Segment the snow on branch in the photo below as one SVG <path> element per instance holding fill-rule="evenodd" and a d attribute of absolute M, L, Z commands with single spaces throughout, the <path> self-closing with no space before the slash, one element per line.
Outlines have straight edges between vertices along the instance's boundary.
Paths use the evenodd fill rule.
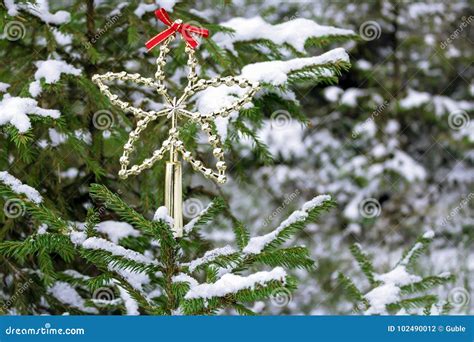
<path fill-rule="evenodd" d="M 214 283 L 204 283 L 196 286 L 192 286 L 185 296 L 185 299 L 207 299 L 215 297 L 223 297 L 227 295 L 236 293 L 241 290 L 248 289 L 254 289 L 258 285 L 263 285 L 266 283 L 273 281 L 279 281 L 284 282 L 287 275 L 284 269 L 280 267 L 276 267 L 271 271 L 263 271 L 252 274 L 248 276 L 241 276 L 233 274 L 226 274 Z"/>
<path fill-rule="evenodd" d="M 335 77 L 339 64 L 349 64 L 349 56 L 343 48 L 336 48 L 318 56 L 303 58 L 297 58 L 284 61 L 279 60 L 273 61 L 262 62 L 246 65 L 242 70 L 240 77 L 256 82 L 260 82 L 275 87 L 281 87 L 285 85 L 293 75 L 311 68 L 315 70 L 319 67 L 321 68 L 317 72 L 309 73 L 312 79 L 327 78 Z M 203 116 L 207 115 L 235 102 L 236 98 L 242 97 L 247 90 L 236 86 L 224 86 L 210 87 L 202 91 L 195 95 L 197 109 Z M 238 112 L 233 112 L 226 118 L 219 118 L 215 121 L 218 132 L 223 140 L 226 138 L 227 126 L 229 122 L 237 117 Z M 251 108 L 254 104 L 248 103 L 243 108 Z"/>
<path fill-rule="evenodd" d="M 414 246 L 409 249 L 403 256 L 403 257 L 399 263 L 399 265 L 406 266 L 412 263 L 424 250 L 427 246 L 433 239 L 435 235 L 433 231 L 429 230 L 423 234 L 421 238 L 420 237 L 414 245 Z"/>
<path fill-rule="evenodd" d="M 44 200 L 38 191 L 32 187 L 24 184 L 19 180 L 5 171 L 0 171 L 0 181 L 10 188 L 14 193 L 18 194 L 22 194 L 26 196 L 29 200 L 37 204 L 41 203 Z"/>
<path fill-rule="evenodd" d="M 30 84 L 29 89 L 30 94 L 34 97 L 36 97 L 42 92 L 41 81 L 43 78 L 46 84 L 53 84 L 59 81 L 61 77 L 61 74 L 67 74 L 77 76 L 81 75 L 81 70 L 76 68 L 69 64 L 63 61 L 59 60 L 50 59 L 48 60 L 35 62 L 36 67 L 38 68 L 35 74 L 35 81 Z"/>
<path fill-rule="evenodd" d="M 392 314 L 397 312 L 406 314 L 406 310 L 419 309 L 425 309 L 430 307 L 438 301 L 438 296 L 426 292 L 436 286 L 443 285 L 450 281 L 454 280 L 454 276 L 449 273 L 443 273 L 437 276 L 430 276 L 422 277 L 408 272 L 408 268 L 421 253 L 425 251 L 428 246 L 432 241 L 434 235 L 433 231 L 428 231 L 419 237 L 413 247 L 409 249 L 402 255 L 401 259 L 392 270 L 386 273 L 380 274 L 375 273 L 373 265 L 369 259 L 367 253 L 363 252 L 361 246 L 356 244 L 351 248 L 351 252 L 359 265 L 371 284 L 371 288 L 364 295 L 351 280 L 342 274 L 338 275 L 340 280 L 346 289 L 348 296 L 357 302 L 363 304 L 363 307 L 357 306 L 357 310 L 363 310 L 365 314 L 371 315 Z M 419 295 L 413 295 L 419 293 Z"/>
<path fill-rule="evenodd" d="M 156 264 L 156 262 L 140 253 L 130 250 L 101 238 L 94 237 L 90 237 L 82 243 L 82 247 L 86 249 L 99 250 L 103 250 L 109 252 L 114 255 L 123 257 L 129 260 L 135 261 L 139 263 L 148 264 Z"/>
<path fill-rule="evenodd" d="M 234 52 L 234 43 L 238 42 L 260 40 L 268 40 L 278 45 L 288 44 L 300 52 L 304 52 L 306 41 L 311 38 L 342 37 L 351 37 L 356 35 L 352 30 L 342 29 L 334 27 L 320 25 L 309 19 L 299 18 L 288 21 L 284 23 L 273 25 L 266 22 L 259 16 L 251 18 L 234 18 L 219 25 L 235 30 L 230 36 L 229 33 L 219 32 L 213 36 L 214 41 L 220 46 Z"/>
<path fill-rule="evenodd" d="M 0 125 L 10 124 L 16 127 L 21 134 L 27 131 L 31 128 L 31 123 L 28 114 L 43 116 L 41 117 L 49 117 L 56 119 L 60 117 L 60 112 L 56 110 L 43 109 L 39 107 L 37 101 L 31 98 L 13 97 L 8 94 L 6 94 L 0 102 Z"/>
<path fill-rule="evenodd" d="M 115 272 L 123 278 L 124 278 L 129 285 L 134 289 L 142 293 L 143 291 L 143 286 L 150 283 L 150 277 L 146 273 L 132 270 L 124 269 L 117 265 L 108 265 L 108 269 Z"/>
<path fill-rule="evenodd" d="M 182 282 L 187 283 L 191 286 L 194 287 L 199 285 L 196 279 L 184 273 L 179 273 L 179 274 L 172 277 L 172 282 L 174 283 L 178 283 Z"/>
<path fill-rule="evenodd" d="M 10 86 L 11 85 L 6 83 L 0 82 L 0 92 L 6 92 Z"/>
<path fill-rule="evenodd" d="M 140 232 L 134 228 L 129 223 L 109 220 L 110 221 L 104 221 L 99 223 L 95 228 L 98 232 L 107 235 L 108 239 L 112 241 L 113 243 L 118 244 L 121 239 L 128 237 L 136 237 L 140 236 Z"/>
<path fill-rule="evenodd" d="M 320 195 L 309 201 L 304 204 L 301 210 L 298 210 L 294 212 L 285 220 L 273 231 L 265 235 L 251 238 L 248 243 L 243 250 L 243 253 L 248 254 L 257 254 L 261 252 L 264 248 L 279 237 L 280 233 L 293 224 L 297 222 L 304 221 L 308 216 L 309 212 L 317 207 L 321 206 L 332 199 L 329 195 Z"/>
<path fill-rule="evenodd" d="M 197 268 L 202 265 L 210 263 L 222 256 L 228 256 L 235 253 L 235 251 L 232 247 L 227 245 L 227 246 L 221 248 L 217 248 L 206 252 L 203 257 L 194 260 L 189 263 L 184 264 L 182 265 L 187 266 L 189 267 L 189 271 L 192 272 Z"/>
<path fill-rule="evenodd" d="M 367 300 L 369 304 L 369 308 L 364 312 L 369 315 L 378 314 L 387 314 L 387 305 L 398 302 L 401 298 L 400 294 L 401 290 L 400 287 L 416 283 L 422 280 L 421 277 L 408 273 L 405 267 L 400 265 L 389 272 L 384 274 L 375 275 L 375 280 L 380 281 L 381 285 L 374 288 L 364 296 Z"/>
<path fill-rule="evenodd" d="M 168 209 L 164 206 L 160 206 L 156 211 L 153 218 L 154 221 L 162 221 L 164 222 L 172 228 L 174 224 L 173 219 L 170 215 L 169 217 Z"/>
<path fill-rule="evenodd" d="M 425 92 L 420 92 L 410 88 L 407 91 L 407 95 L 399 101 L 399 104 L 402 109 L 407 110 L 416 109 L 420 107 L 425 105 L 429 105 L 433 106 L 434 111 L 437 116 L 458 111 L 472 111 L 474 108 L 474 102 L 471 101 L 461 100 L 458 101 L 446 96 L 439 95 L 435 95 Z"/>
<path fill-rule="evenodd" d="M 123 301 L 126 310 L 126 314 L 128 315 L 137 316 L 135 315 L 140 315 L 138 303 L 133 298 L 123 287 L 119 286 L 117 286 L 118 290 L 119 290 L 120 296 Z"/>
<path fill-rule="evenodd" d="M 91 307 L 85 307 L 85 301 L 73 287 L 69 284 L 65 282 L 56 282 L 48 289 L 48 293 L 56 299 L 62 303 L 90 314 L 97 314 L 98 312 L 95 308 Z"/>
<path fill-rule="evenodd" d="M 134 12 L 135 15 L 140 18 L 147 13 L 155 11 L 158 8 L 163 8 L 167 11 L 172 12 L 173 8 L 177 1 L 175 0 L 154 0 L 154 2 L 150 4 L 146 3 L 142 3 L 138 5 Z"/>
<path fill-rule="evenodd" d="M 33 15 L 37 17 L 44 22 L 48 24 L 54 24 L 58 25 L 68 23 L 71 17 L 70 13 L 66 11 L 58 11 L 54 14 L 50 12 L 48 0 L 36 0 L 35 3 L 28 2 L 26 3 L 17 3 L 13 0 L 5 0 L 4 3 L 7 9 L 7 13 L 11 16 L 17 16 L 20 10 L 24 10 Z"/>
<path fill-rule="evenodd" d="M 349 63 L 349 57 L 344 48 L 336 48 L 318 56 L 292 59 L 285 61 L 272 61 L 262 62 L 246 65 L 242 70 L 242 77 L 254 81 L 270 84 L 274 86 L 280 86 L 284 84 L 288 81 L 288 75 L 296 71 L 309 67 L 323 66 L 340 62 Z M 327 70 L 329 74 L 331 71 L 328 66 Z"/>

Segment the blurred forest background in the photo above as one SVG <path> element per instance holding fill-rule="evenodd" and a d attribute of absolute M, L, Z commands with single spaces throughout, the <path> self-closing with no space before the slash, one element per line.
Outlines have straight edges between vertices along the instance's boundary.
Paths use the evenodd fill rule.
<path fill-rule="evenodd" d="M 451 272 L 457 280 L 435 290 L 440 298 L 454 303 L 453 313 L 470 314 L 474 313 L 474 301 L 470 298 L 474 285 L 474 126 L 471 121 L 474 104 L 473 58 L 474 18 L 472 3 L 467 0 L 449 1 L 276 1 L 129 1 L 50 1 L 48 11 L 57 15 L 46 19 L 24 12 L 12 13 L 12 0 L 6 0 L 0 6 L 0 28 L 4 32 L 0 40 L 0 82 L 10 85 L 2 93 L 35 97 L 41 107 L 61 110 L 61 118 L 31 118 L 33 129 L 22 135 L 0 119 L 3 130 L 0 140 L 0 168 L 39 190 L 70 221 L 83 222 L 91 203 L 87 185 L 99 182 L 118 192 L 127 203 L 149 217 L 162 204 L 164 169 L 160 163 L 139 176 L 123 180 L 118 179 L 119 159 L 131 120 L 117 108 L 111 106 L 90 81 L 92 74 L 126 70 L 150 77 L 154 74 L 154 58 L 144 52 L 143 43 L 165 27 L 152 16 L 158 6 L 168 8 L 171 16 L 208 27 L 212 34 L 198 49 L 202 74 L 238 75 L 245 65 L 262 61 L 302 56 L 303 52 L 293 49 L 285 52 L 271 44 L 248 40 L 234 43 L 235 54 L 225 50 L 226 24 L 237 18 L 261 18 L 272 25 L 288 23 L 302 18 L 354 32 L 306 45 L 305 56 L 315 56 L 341 46 L 349 53 L 351 68 L 341 68 L 339 80 L 314 81 L 318 76 L 311 72 L 298 78 L 278 95 L 267 94 L 254 102 L 259 111 L 241 113 L 247 123 L 237 120 L 229 124 L 226 143 L 229 183 L 219 186 L 186 168 L 184 173 L 185 191 L 185 216 L 188 221 L 206 207 L 213 195 L 222 195 L 228 202 L 234 216 L 246 224 L 253 235 L 267 233 L 306 201 L 320 194 L 330 194 L 338 205 L 298 235 L 296 242 L 308 247 L 318 266 L 313 270 L 298 270 L 295 275 L 302 280 L 298 289 L 285 304 L 265 308 L 264 313 L 285 314 L 349 314 L 354 304 L 346 297 L 338 277 L 339 272 L 349 275 L 361 289 L 368 287 L 351 254 L 350 245 L 357 242 L 369 253 L 378 272 L 383 273 L 391 269 L 407 247 L 426 231 L 433 230 L 437 236 L 416 271 L 424 275 Z M 37 60 L 60 59 L 81 71 L 64 70 L 60 81 L 49 82 L 36 76 Z M 38 230 L 38 226 L 3 215 L 0 236 L 1 240 L 20 239 Z M 183 82 L 184 48 L 174 50 L 166 69 L 173 89 L 179 90 Z M 219 246 L 229 243 L 235 238 L 225 219 L 218 224 L 207 225 L 201 235 Z M 135 89 L 124 88 L 123 92 L 132 100 L 153 108 L 160 99 L 149 100 Z M 7 278 L 18 265 L 1 258 L 0 272 L 5 289 L 9 283 Z M 140 155 L 146 156 L 164 135 L 149 134 Z M 289 41 L 297 39 L 300 28 L 275 32 Z M 19 37 L 8 37 L 7 26 L 15 20 Z M 70 12 L 70 22 L 62 23 L 57 11 Z M 102 219 L 116 219 L 106 214 Z M 247 25 L 245 20 L 234 25 Z"/>

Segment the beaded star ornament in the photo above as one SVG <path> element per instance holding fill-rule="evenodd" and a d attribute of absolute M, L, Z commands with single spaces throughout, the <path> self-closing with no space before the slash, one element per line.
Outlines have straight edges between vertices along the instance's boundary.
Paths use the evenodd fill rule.
<path fill-rule="evenodd" d="M 150 50 L 161 42 L 159 55 L 156 61 L 157 69 L 154 78 L 145 78 L 138 74 L 129 74 L 124 71 L 118 73 L 108 72 L 102 75 L 94 75 L 92 81 L 97 84 L 101 92 L 115 105 L 124 111 L 132 114 L 138 119 L 136 128 L 130 132 L 128 140 L 124 146 L 124 152 L 120 159 L 121 169 L 118 176 L 124 179 L 131 175 L 138 175 L 144 170 L 150 168 L 169 153 L 170 161 L 175 167 L 167 167 L 167 178 L 165 190 L 165 204 L 170 212 L 174 212 L 174 227 L 177 236 L 182 236 L 182 203 L 176 203 L 181 201 L 181 171 L 179 163 L 179 155 L 186 161 L 190 163 L 194 170 L 201 172 L 206 177 L 212 179 L 219 183 L 226 183 L 226 165 L 221 141 L 219 136 L 213 133 L 213 123 L 216 118 L 229 116 L 233 111 L 237 111 L 250 101 L 257 91 L 259 86 L 257 82 L 252 82 L 243 78 L 230 76 L 224 77 L 215 77 L 211 79 L 199 79 L 196 72 L 197 62 L 194 49 L 197 45 L 194 35 L 207 36 L 208 30 L 184 24 L 179 20 L 172 22 L 164 9 L 155 11 L 157 17 L 170 27 L 147 42 L 147 46 Z M 176 38 L 176 33 L 180 33 L 186 42 L 185 52 L 188 56 L 187 65 L 189 69 L 187 76 L 187 84 L 181 96 L 171 96 L 164 82 L 165 76 L 163 68 L 166 64 L 165 60 L 170 50 L 169 44 Z M 157 111 L 147 111 L 134 107 L 128 102 L 121 100 L 118 95 L 113 94 L 104 82 L 116 80 L 127 81 L 152 88 L 164 99 L 164 109 Z M 190 110 L 189 100 L 192 95 L 209 87 L 218 87 L 223 85 L 228 86 L 237 86 L 248 89 L 241 98 L 237 98 L 235 102 L 216 111 L 205 115 L 198 112 Z M 159 148 L 154 151 L 152 155 L 141 162 L 130 167 L 130 154 L 134 152 L 138 140 L 143 130 L 154 121 L 164 116 L 171 122 L 168 136 Z M 213 147 L 213 154 L 217 161 L 214 169 L 206 165 L 185 148 L 179 132 L 180 124 L 186 121 L 197 123 L 207 135 L 209 144 Z"/>

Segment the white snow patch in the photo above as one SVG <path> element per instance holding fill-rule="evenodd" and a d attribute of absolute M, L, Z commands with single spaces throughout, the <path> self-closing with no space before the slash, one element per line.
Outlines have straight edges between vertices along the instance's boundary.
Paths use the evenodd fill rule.
<path fill-rule="evenodd" d="M 110 221 L 104 221 L 98 224 L 95 228 L 100 233 L 106 234 L 109 239 L 117 245 L 120 239 L 132 236 L 132 237 L 136 237 L 140 236 L 140 232 L 134 228 L 129 223 L 123 222 L 108 220 Z"/>
<path fill-rule="evenodd" d="M 252 274 L 248 276 L 241 276 L 233 274 L 225 274 L 224 276 L 214 283 L 205 283 L 191 287 L 187 294 L 185 295 L 185 299 L 205 298 L 206 299 L 214 297 L 222 297 L 232 293 L 235 293 L 244 289 L 253 289 L 258 285 L 263 285 L 268 282 L 273 281 L 280 281 L 284 282 L 287 274 L 284 269 L 280 267 L 276 267 L 271 271 L 263 271 Z"/>
<path fill-rule="evenodd" d="M 54 128 L 50 128 L 49 130 L 48 128 L 48 134 L 51 141 L 51 146 L 55 147 L 60 145 L 67 141 L 68 137 L 67 134 L 60 132 Z"/>
<path fill-rule="evenodd" d="M 423 238 L 428 239 L 433 239 L 435 235 L 434 231 L 433 230 L 429 230 L 427 231 L 423 234 Z"/>
<path fill-rule="evenodd" d="M 366 95 L 366 90 L 357 88 L 350 88 L 345 90 L 340 100 L 340 103 L 349 107 L 353 108 L 357 106 L 357 101 L 359 97 L 362 97 Z"/>
<path fill-rule="evenodd" d="M 194 287 L 199 285 L 196 279 L 184 273 L 181 273 L 172 277 L 172 281 L 173 283 L 184 282 L 189 283 L 191 287 Z"/>
<path fill-rule="evenodd" d="M 19 14 L 19 11 L 17 6 L 14 1 L 15 0 L 4 0 L 4 5 L 6 6 L 8 15 L 11 16 L 15 16 Z"/>
<path fill-rule="evenodd" d="M 330 87 L 326 87 L 323 91 L 324 97 L 330 102 L 334 102 L 338 101 L 339 97 L 344 93 L 344 90 L 342 88 L 335 86 L 328 86 Z"/>
<path fill-rule="evenodd" d="M 29 86 L 29 92 L 31 96 L 36 97 L 41 94 L 42 91 L 41 82 L 37 80 L 32 82 L 31 82 Z"/>
<path fill-rule="evenodd" d="M 65 304 L 78 309 L 87 313 L 94 314 L 99 313 L 96 309 L 92 307 L 85 307 L 85 301 L 71 285 L 65 282 L 57 282 L 46 291 L 50 294 L 56 298 L 56 299 Z"/>
<path fill-rule="evenodd" d="M 399 101 L 399 106 L 405 109 L 410 109 L 419 107 L 427 103 L 431 100 L 431 96 L 429 93 L 423 92 L 419 92 L 412 89 L 408 89 L 407 96 Z"/>
<path fill-rule="evenodd" d="M 119 286 L 117 286 L 118 289 L 121 297 L 124 303 L 126 309 L 127 315 L 139 315 L 139 308 L 138 304 L 132 297 L 123 287 Z"/>
<path fill-rule="evenodd" d="M 0 92 L 6 92 L 10 86 L 11 85 L 6 83 L 0 82 Z"/>
<path fill-rule="evenodd" d="M 37 17 L 44 22 L 50 24 L 54 24 L 59 25 L 64 24 L 69 22 L 71 16 L 69 12 L 65 11 L 59 11 L 54 14 L 50 12 L 48 0 L 35 0 L 35 3 L 27 2 L 29 3 L 20 3 L 14 4 L 13 0 L 8 0 L 9 6 L 7 6 L 8 10 L 8 14 L 13 16 L 18 14 L 18 10 L 24 10 Z"/>
<path fill-rule="evenodd" d="M 143 3 L 138 5 L 134 12 L 135 15 L 140 18 L 145 14 L 149 12 L 152 12 L 159 8 L 163 8 L 167 11 L 172 11 L 172 10 L 174 6 L 177 1 L 175 0 L 155 0 L 153 4 L 147 4 Z"/>
<path fill-rule="evenodd" d="M 410 284 L 421 281 L 422 279 L 421 277 L 408 273 L 405 267 L 401 265 L 399 265 L 389 272 L 384 274 L 376 275 L 374 277 L 375 280 L 381 281 L 386 284 L 388 283 L 392 283 L 398 286 L 402 286 Z"/>
<path fill-rule="evenodd" d="M 58 44 L 62 46 L 66 46 L 72 44 L 73 36 L 74 35 L 64 33 L 55 28 L 51 28 L 53 29 L 51 30 L 55 39 Z"/>
<path fill-rule="evenodd" d="M 234 51 L 234 43 L 238 42 L 262 39 L 269 40 L 279 45 L 288 44 L 300 52 L 304 52 L 305 44 L 308 39 L 314 37 L 314 38 L 330 36 L 350 36 L 354 35 L 354 31 L 328 26 L 322 26 L 311 20 L 300 18 L 295 19 L 279 24 L 273 25 L 266 22 L 261 17 L 257 16 L 252 18 L 244 18 L 238 17 L 222 23 L 220 25 L 234 30 L 235 32 L 231 34 L 219 32 L 213 36 L 213 40 L 221 47 Z"/>
<path fill-rule="evenodd" d="M 0 126 L 8 123 L 16 127 L 21 134 L 27 131 L 31 128 L 31 123 L 28 115 L 37 115 L 45 117 L 50 117 L 56 119 L 60 117 L 60 112 L 56 110 L 43 109 L 39 107 L 37 101 L 31 98 L 12 97 L 7 93 L 0 102 Z"/>
<path fill-rule="evenodd" d="M 392 303 L 394 303 L 400 300 L 400 287 L 418 282 L 422 280 L 421 277 L 408 273 L 404 265 L 399 265 L 389 272 L 384 274 L 376 275 L 375 274 L 374 279 L 382 282 L 382 285 L 375 288 L 366 294 L 365 297 L 371 305 L 365 313 L 369 315 L 378 314 L 387 314 L 386 306 Z"/>
<path fill-rule="evenodd" d="M 70 239 L 72 243 L 76 246 L 80 246 L 87 238 L 86 234 L 83 232 L 72 230 L 69 234 Z"/>
<path fill-rule="evenodd" d="M 121 268 L 117 265 L 113 266 L 109 266 L 108 268 L 112 271 L 116 272 L 117 273 L 126 280 L 128 284 L 138 291 L 141 292 L 143 291 L 143 285 L 146 285 L 150 283 L 150 279 L 148 275 L 145 273 Z"/>
<path fill-rule="evenodd" d="M 29 90 L 30 94 L 34 97 L 38 96 L 42 90 L 40 80 L 44 79 L 46 84 L 52 84 L 57 82 L 60 80 L 61 74 L 68 74 L 78 76 L 81 74 L 81 70 L 76 68 L 69 64 L 63 61 L 59 60 L 50 59 L 48 60 L 34 62 L 38 69 L 35 73 L 35 80 L 30 85 Z"/>
<path fill-rule="evenodd" d="M 271 84 L 275 86 L 280 86 L 287 82 L 289 73 L 311 66 L 339 62 L 349 62 L 349 57 L 346 51 L 342 48 L 336 48 L 318 56 L 292 59 L 285 61 L 274 61 L 262 62 L 246 65 L 242 70 L 241 77 L 245 78 L 252 81 L 262 82 Z"/>
<path fill-rule="evenodd" d="M 382 314 L 386 314 L 386 305 L 392 303 L 399 301 L 400 288 L 392 284 L 385 284 L 375 288 L 365 295 L 365 297 L 369 302 L 370 306 L 368 310 L 365 311 L 365 314 L 370 315 Z"/>
<path fill-rule="evenodd" d="M 404 152 L 399 150 L 396 150 L 392 159 L 389 159 L 381 163 L 371 165 L 368 171 L 368 174 L 370 178 L 377 176 L 386 170 L 390 170 L 397 173 L 405 178 L 408 182 L 413 182 L 417 180 L 423 181 L 426 177 L 427 173 L 423 166 L 418 163 L 410 156 Z"/>
<path fill-rule="evenodd" d="M 235 251 L 231 246 L 227 245 L 227 246 L 221 248 L 217 248 L 206 252 L 203 257 L 194 260 L 184 265 L 189 266 L 189 271 L 192 272 L 198 267 L 204 264 L 211 262 L 221 256 L 228 255 L 235 253 Z"/>
<path fill-rule="evenodd" d="M 173 223 L 173 219 L 168 213 L 168 209 L 164 206 L 160 206 L 156 211 L 153 218 L 154 221 L 163 221 L 169 225 L 171 227 L 173 226 L 174 222 Z"/>
<path fill-rule="evenodd" d="M 299 122 L 288 117 L 283 118 L 288 120 L 280 125 L 272 120 L 266 120 L 258 133 L 262 140 L 269 148 L 270 153 L 274 156 L 280 156 L 285 160 L 290 160 L 294 157 L 299 158 L 307 157 L 306 147 L 304 143 L 304 126 Z"/>
<path fill-rule="evenodd" d="M 78 272 L 78 271 L 71 269 L 67 269 L 69 270 L 65 270 L 63 273 L 71 277 L 78 279 L 85 280 L 89 280 L 91 277 Z"/>
<path fill-rule="evenodd" d="M 0 171 L 0 181 L 9 187 L 10 187 L 13 192 L 17 194 L 22 194 L 26 196 L 29 200 L 37 204 L 41 203 L 44 200 L 38 191 L 32 187 L 24 184 L 19 180 L 10 174 L 6 171 Z"/>
<path fill-rule="evenodd" d="M 90 237 L 85 240 L 82 244 L 83 248 L 95 250 L 103 250 L 111 253 L 116 256 L 120 256 L 130 260 L 145 264 L 155 264 L 157 262 L 135 251 L 127 249 L 123 247 L 101 238 L 94 237 Z"/>
<path fill-rule="evenodd" d="M 37 233 L 38 235 L 42 235 L 47 233 L 48 225 L 45 224 L 41 224 L 38 228 Z"/>

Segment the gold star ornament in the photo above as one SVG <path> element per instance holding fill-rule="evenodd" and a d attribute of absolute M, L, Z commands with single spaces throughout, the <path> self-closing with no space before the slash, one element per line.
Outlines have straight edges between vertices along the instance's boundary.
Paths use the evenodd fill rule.
<path fill-rule="evenodd" d="M 174 213 L 176 236 L 182 236 L 182 212 L 181 189 L 181 169 L 179 157 L 190 163 L 194 170 L 201 172 L 206 177 L 212 179 L 219 183 L 226 183 L 226 165 L 221 141 L 219 136 L 213 133 L 213 124 L 215 119 L 219 117 L 225 118 L 235 111 L 239 111 L 244 105 L 250 101 L 259 88 L 259 84 L 239 77 L 215 77 L 211 79 L 199 79 L 196 72 L 197 62 L 195 56 L 195 40 L 184 34 L 193 35 L 194 30 L 188 31 L 182 22 L 178 21 L 166 23 L 170 27 L 159 35 L 176 28 L 166 38 L 161 40 L 160 52 L 156 62 L 157 69 L 154 78 L 145 78 L 138 74 L 129 74 L 124 71 L 118 73 L 108 72 L 102 75 L 94 75 L 92 80 L 109 100 L 125 112 L 133 114 L 138 120 L 136 128 L 130 132 L 128 140 L 124 147 L 124 152 L 120 159 L 121 169 L 118 175 L 124 179 L 131 175 L 138 175 L 144 170 L 150 168 L 169 153 L 169 161 L 167 165 L 165 193 L 165 204 L 169 211 Z M 163 68 L 166 64 L 165 60 L 170 50 L 169 44 L 176 37 L 176 33 L 181 33 L 185 39 L 186 43 L 185 51 L 188 56 L 187 65 L 189 69 L 187 76 L 187 84 L 180 96 L 174 96 L 170 95 L 164 82 L 165 78 Z M 134 107 L 128 102 L 122 100 L 110 91 L 109 86 L 104 83 L 113 80 L 127 81 L 152 88 L 163 98 L 164 104 L 163 109 L 158 111 L 147 111 Z M 191 110 L 188 102 L 194 94 L 210 87 L 224 86 L 236 86 L 247 90 L 241 97 L 236 99 L 233 103 L 209 114 L 204 114 Z M 151 123 L 161 117 L 166 117 L 170 122 L 169 134 L 160 147 L 153 152 L 151 156 L 141 162 L 130 167 L 130 156 L 134 151 L 141 134 Z M 185 149 L 183 142 L 180 137 L 179 128 L 183 122 L 194 122 L 206 133 L 209 143 L 212 147 L 216 162 L 214 170 L 206 165 L 189 151 Z"/>

